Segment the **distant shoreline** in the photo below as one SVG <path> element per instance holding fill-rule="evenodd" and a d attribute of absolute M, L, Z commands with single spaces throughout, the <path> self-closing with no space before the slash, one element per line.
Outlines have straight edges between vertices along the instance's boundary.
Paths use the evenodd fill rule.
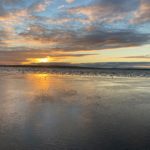
<path fill-rule="evenodd" d="M 100 67 L 102 68 L 96 67 L 91 67 L 77 66 L 63 66 L 59 65 L 61 66 L 57 65 L 46 66 L 38 65 L 0 65 L 0 67 L 4 67 L 9 68 L 7 67 L 18 68 L 47 68 L 52 69 L 50 68 L 55 69 L 53 68 L 60 69 L 86 69 L 101 70 L 150 70 L 150 68 L 104 68 Z"/>

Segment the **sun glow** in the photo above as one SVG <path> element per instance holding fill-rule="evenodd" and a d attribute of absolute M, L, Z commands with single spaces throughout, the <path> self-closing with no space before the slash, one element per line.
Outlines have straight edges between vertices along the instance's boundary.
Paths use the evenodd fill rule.
<path fill-rule="evenodd" d="M 39 64 L 43 63 L 47 63 L 52 62 L 52 57 L 51 59 L 48 55 L 48 57 L 42 58 L 28 58 L 25 63 L 24 61 L 22 64 L 38 64 L 39 62 Z"/>
<path fill-rule="evenodd" d="M 49 57 L 45 57 L 47 58 L 38 58 L 37 61 L 39 63 L 47 63 L 51 61 L 51 58 Z"/>

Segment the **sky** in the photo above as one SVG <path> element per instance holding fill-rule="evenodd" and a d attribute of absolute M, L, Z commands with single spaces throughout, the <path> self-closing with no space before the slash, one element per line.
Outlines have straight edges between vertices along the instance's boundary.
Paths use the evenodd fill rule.
<path fill-rule="evenodd" d="M 0 0 L 0 65 L 15 65 L 46 64 L 85 64 L 89 65 L 93 64 L 128 64 L 128 66 L 146 67 L 150 68 L 150 0 Z"/>

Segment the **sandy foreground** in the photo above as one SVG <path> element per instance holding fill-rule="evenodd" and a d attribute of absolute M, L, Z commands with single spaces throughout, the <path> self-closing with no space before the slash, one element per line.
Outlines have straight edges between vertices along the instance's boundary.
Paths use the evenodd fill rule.
<path fill-rule="evenodd" d="M 18 72 L 16 73 L 8 71 L 8 73 L 0 71 L 0 150 L 60 150 L 118 150 L 150 150 L 150 77 L 119 77 L 105 76 L 107 77 L 78 75 L 54 74 L 43 72 Z"/>

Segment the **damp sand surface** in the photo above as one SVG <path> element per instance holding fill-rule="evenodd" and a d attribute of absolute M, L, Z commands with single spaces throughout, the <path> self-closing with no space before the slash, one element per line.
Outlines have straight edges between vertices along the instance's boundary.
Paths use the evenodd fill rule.
<path fill-rule="evenodd" d="M 15 70 L 10 68 L 8 69 L 0 69 L 0 150 L 150 150 L 150 78 L 147 76 L 142 77 L 138 75 L 130 77 L 119 75 L 112 76 L 110 74 L 103 76 L 95 74 L 93 75 L 84 73 L 79 74 L 67 73 L 61 70 L 60 72 L 51 72 L 46 70 L 42 71 L 29 70 Z M 136 72 L 132 72 L 132 74 L 136 74 Z"/>

